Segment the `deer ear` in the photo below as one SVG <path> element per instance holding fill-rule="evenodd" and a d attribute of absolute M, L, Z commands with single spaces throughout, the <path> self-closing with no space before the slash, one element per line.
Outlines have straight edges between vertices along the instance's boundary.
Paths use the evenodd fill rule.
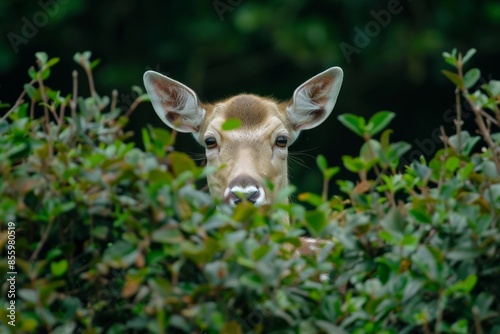
<path fill-rule="evenodd" d="M 341 68 L 337 67 L 333 67 L 313 77 L 298 87 L 293 94 L 292 103 L 286 109 L 288 117 L 292 124 L 295 131 L 303 130 L 313 128 L 319 125 L 329 116 L 335 105 L 341 86 L 343 79 L 343 72 Z"/>
<path fill-rule="evenodd" d="M 200 129 L 200 127 L 205 116 L 205 110 L 200 106 L 198 98 L 194 91 L 181 83 L 154 71 L 146 71 L 143 78 L 145 87 L 147 91 L 155 111 L 163 122 L 173 129 L 182 132 L 186 132 L 197 133 Z"/>

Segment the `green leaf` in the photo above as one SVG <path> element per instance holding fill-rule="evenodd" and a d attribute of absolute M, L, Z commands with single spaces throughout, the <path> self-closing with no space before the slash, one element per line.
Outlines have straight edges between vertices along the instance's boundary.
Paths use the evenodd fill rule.
<path fill-rule="evenodd" d="M 346 127 L 361 137 L 364 137 L 365 133 L 365 119 L 362 117 L 351 114 L 342 114 L 337 117 L 340 122 Z"/>
<path fill-rule="evenodd" d="M 36 90 L 34 87 L 28 84 L 25 84 L 24 87 L 24 89 L 29 97 L 31 98 L 29 99 L 34 99 Z"/>
<path fill-rule="evenodd" d="M 43 52 L 39 52 L 35 53 L 35 56 L 40 63 L 40 68 L 44 66 L 47 63 L 48 57 L 47 53 Z"/>
<path fill-rule="evenodd" d="M 28 71 L 29 77 L 34 80 L 38 79 L 37 78 L 37 73 L 38 73 L 34 68 L 33 66 L 28 69 Z"/>
<path fill-rule="evenodd" d="M 41 74 L 41 79 L 44 80 L 45 80 L 50 77 L 51 72 L 50 68 L 46 68 L 46 70 L 45 68 Z"/>
<path fill-rule="evenodd" d="M 316 161 L 317 165 L 320 170 L 320 171 L 324 173 L 328 167 L 328 164 L 326 158 L 322 155 L 321 154 L 317 156 Z"/>
<path fill-rule="evenodd" d="M 321 205 L 322 203 L 323 205 L 323 201 L 322 197 L 316 194 L 308 192 L 304 193 L 302 193 L 298 195 L 298 199 L 303 202 L 306 202 L 316 207 Z"/>
<path fill-rule="evenodd" d="M 61 276 L 66 272 L 68 268 L 68 264 L 67 260 L 64 259 L 60 261 L 55 261 L 51 262 L 50 267 L 51 272 L 55 277 Z"/>
<path fill-rule="evenodd" d="M 377 140 L 371 139 L 370 139 L 363 144 L 360 151 L 360 157 L 364 162 L 377 161 L 380 157 L 381 146 L 380 144 Z"/>
<path fill-rule="evenodd" d="M 161 149 L 166 149 L 164 148 L 173 145 L 173 139 L 170 132 L 166 129 L 162 128 L 151 128 L 150 130 L 152 139 L 161 144 Z"/>
<path fill-rule="evenodd" d="M 489 87 L 493 96 L 498 97 L 496 96 L 500 95 L 500 81 L 498 80 L 491 80 L 488 84 Z"/>
<path fill-rule="evenodd" d="M 47 69 L 48 68 L 53 66 L 57 64 L 60 60 L 60 58 L 56 57 L 55 58 L 51 58 L 46 64 Z"/>
<path fill-rule="evenodd" d="M 329 180 L 340 171 L 340 168 L 338 167 L 330 167 L 332 168 L 328 168 L 325 172 L 324 170 L 324 177 L 328 180 Z"/>
<path fill-rule="evenodd" d="M 38 302 L 39 298 L 38 292 L 36 290 L 30 289 L 20 289 L 18 293 L 21 298 L 26 301 L 31 303 L 35 304 Z"/>
<path fill-rule="evenodd" d="M 457 282 L 454 284 L 448 287 L 445 291 L 445 295 L 447 296 L 451 295 L 455 293 L 470 293 L 476 284 L 478 280 L 477 276 L 475 275 L 469 275 L 465 280 Z"/>
<path fill-rule="evenodd" d="M 90 68 L 91 70 L 98 66 L 101 62 L 101 59 L 95 59 L 97 60 L 93 60 L 90 64 Z"/>
<path fill-rule="evenodd" d="M 221 127 L 223 129 L 221 130 L 227 131 L 236 129 L 240 127 L 241 125 L 241 120 L 237 118 L 230 118 L 224 122 Z"/>
<path fill-rule="evenodd" d="M 45 257 L 49 260 L 52 260 L 63 254 L 62 250 L 59 248 L 53 248 L 47 252 L 47 256 Z"/>
<path fill-rule="evenodd" d="M 451 333 L 456 334 L 468 334 L 469 332 L 468 320 L 466 319 L 461 319 L 452 324 L 451 329 Z"/>
<path fill-rule="evenodd" d="M 460 89 L 462 89 L 464 84 L 463 83 L 462 79 L 456 74 L 446 70 L 442 70 L 442 73 L 453 83 Z"/>
<path fill-rule="evenodd" d="M 469 88 L 476 84 L 480 77 L 480 70 L 476 68 L 474 68 L 470 70 L 464 75 L 464 83 L 467 88 Z"/>
<path fill-rule="evenodd" d="M 323 211 L 315 210 L 311 211 L 306 212 L 305 219 L 306 221 L 306 225 L 310 231 L 313 235 L 314 236 L 320 236 L 327 224 L 327 220 L 326 215 Z"/>
<path fill-rule="evenodd" d="M 455 67 L 457 67 L 457 59 L 453 57 L 448 53 L 447 52 L 443 52 L 442 57 L 443 55 L 444 60 L 449 64 Z"/>
<path fill-rule="evenodd" d="M 414 208 L 416 209 L 411 209 L 409 212 L 409 214 L 415 218 L 418 222 L 423 223 L 431 223 L 431 218 L 428 212 L 424 209 L 420 209 Z"/>
<path fill-rule="evenodd" d="M 322 320 L 315 320 L 315 323 L 318 328 L 322 330 L 321 332 L 324 333 L 346 334 L 349 332 L 345 330 L 341 327 L 337 326 L 330 322 Z"/>
<path fill-rule="evenodd" d="M 497 143 L 500 143 L 500 132 L 496 132 L 496 133 L 491 134 L 491 138 Z"/>
<path fill-rule="evenodd" d="M 476 52 L 477 50 L 475 48 L 471 48 L 471 49 L 467 51 L 465 55 L 462 59 L 462 65 L 465 65 L 471 58 Z"/>
<path fill-rule="evenodd" d="M 151 140 L 150 133 L 146 128 L 142 128 L 141 134 L 142 132 L 142 138 L 144 146 L 146 151 L 149 152 L 152 150 L 152 144 Z"/>
<path fill-rule="evenodd" d="M 371 137 L 372 136 L 373 136 L 384 129 L 391 121 L 395 116 L 395 113 L 388 111 L 381 111 L 373 115 L 368 122 L 367 126 L 367 130 Z"/>
<path fill-rule="evenodd" d="M 144 94 L 144 92 L 142 88 L 139 86 L 136 85 L 132 86 L 131 90 L 137 94 L 137 96 L 140 96 Z"/>
<path fill-rule="evenodd" d="M 151 239 L 153 242 L 169 244 L 177 244 L 183 241 L 184 239 L 182 235 L 180 230 L 176 228 L 177 229 L 159 229 L 154 231 L 151 236 Z"/>
<path fill-rule="evenodd" d="M 348 170 L 352 172 L 357 173 L 364 169 L 365 168 L 365 164 L 361 158 L 357 157 L 354 158 L 350 156 L 343 156 L 342 159 L 344 165 Z"/>
<path fill-rule="evenodd" d="M 246 200 L 244 200 L 236 206 L 236 207 L 233 214 L 233 218 L 235 221 L 244 222 L 249 220 L 253 217 L 257 210 L 257 208 L 250 202 Z M 240 198 L 245 198 L 245 196 L 243 195 L 235 194 Z"/>
<path fill-rule="evenodd" d="M 106 226 L 97 226 L 92 229 L 92 235 L 99 239 L 104 240 L 106 240 L 108 233 L 109 228 Z"/>
<path fill-rule="evenodd" d="M 170 163 L 171 161 L 173 171 L 175 175 L 178 175 L 185 171 L 193 171 L 196 169 L 196 165 L 194 162 L 187 154 L 179 152 L 174 151 L 169 155 Z"/>
<path fill-rule="evenodd" d="M 453 173 L 460 165 L 461 160 L 457 157 L 456 156 L 452 156 L 448 158 L 445 163 L 445 169 L 450 172 Z"/>

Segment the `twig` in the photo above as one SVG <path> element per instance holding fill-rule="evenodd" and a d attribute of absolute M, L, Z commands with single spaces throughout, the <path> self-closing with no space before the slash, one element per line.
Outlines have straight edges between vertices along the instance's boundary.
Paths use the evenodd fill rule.
<path fill-rule="evenodd" d="M 493 141 L 488 130 L 481 113 L 482 109 L 475 106 L 475 104 L 467 96 L 466 99 L 472 108 L 475 114 L 475 121 L 479 128 L 481 134 L 483 138 L 486 142 L 492 151 L 492 157 L 495 163 L 498 172 L 500 175 L 500 163 L 498 155 L 499 150 L 497 145 Z M 465 94 L 468 92 L 465 88 Z"/>
<path fill-rule="evenodd" d="M 110 111 L 112 111 L 116 109 L 118 94 L 118 92 L 115 88 L 112 92 L 112 97 Z"/>
<path fill-rule="evenodd" d="M 474 325 L 476 334 L 482 334 L 481 321 L 478 308 L 477 306 L 473 306 L 472 310 L 474 322 Z"/>
<path fill-rule="evenodd" d="M 81 66 L 83 67 L 86 73 L 88 79 L 90 92 L 91 96 L 94 97 L 96 96 L 95 86 L 94 83 L 92 71 L 90 67 L 86 65 L 82 58 L 81 57 L 80 62 Z"/>
<path fill-rule="evenodd" d="M 27 93 L 25 88 L 16 101 L 16 102 L 12 108 L 8 110 L 4 116 L 0 119 L 0 121 L 3 121 L 23 103 L 24 103 L 23 96 Z M 32 86 L 35 81 L 34 79 L 27 85 Z"/>
<path fill-rule="evenodd" d="M 483 138 L 486 142 L 492 151 L 492 156 L 496 166 L 498 172 L 500 175 L 500 170 L 499 149 L 495 142 L 491 139 L 490 132 L 484 121 L 483 117 L 485 113 L 483 109 L 476 106 L 474 102 L 468 97 L 469 93 L 467 87 L 463 84 L 461 87 L 461 91 L 463 95 L 469 104 L 472 108 L 475 115 L 475 121 L 479 128 L 481 134 Z M 461 54 L 459 54 L 457 66 L 458 72 L 459 77 L 463 80 L 462 62 L 462 58 Z"/>
<path fill-rule="evenodd" d="M 327 200 L 328 192 L 329 183 L 329 179 L 327 179 L 324 175 L 323 178 L 323 183 L 322 196 L 322 200 L 325 201 Z"/>
<path fill-rule="evenodd" d="M 440 174 L 438 182 L 438 191 L 440 191 L 444 182 L 445 174 L 445 163 L 448 156 L 448 138 L 446 134 L 443 126 L 440 127 L 441 133 L 440 139 L 442 140 L 442 141 L 444 145 L 444 152 L 442 156 L 441 157 L 442 164 L 440 172 Z"/>
<path fill-rule="evenodd" d="M 426 320 L 426 322 L 424 322 L 423 326 L 423 330 L 425 334 L 432 334 L 430 328 L 429 329 L 429 324 Z"/>
<path fill-rule="evenodd" d="M 59 124 L 59 118 L 56 111 L 54 107 L 55 105 L 55 103 L 53 102 L 49 109 L 52 114 L 54 117 L 57 123 Z"/>
<path fill-rule="evenodd" d="M 44 121 L 45 129 L 48 134 L 49 131 L 49 115 L 47 105 L 48 104 L 47 97 L 45 92 L 45 88 L 43 84 L 43 80 L 42 80 L 40 75 L 37 75 L 37 79 L 39 86 L 41 94 L 42 99 L 44 103 L 44 117 L 45 117 Z"/>
<path fill-rule="evenodd" d="M 61 128 L 63 123 L 64 123 L 64 119 L 66 104 L 67 106 L 66 101 L 65 103 L 61 103 L 60 111 L 59 116 L 58 127 L 57 125 L 56 137 L 59 133 Z"/>
<path fill-rule="evenodd" d="M 457 86 L 455 92 L 456 108 L 457 114 L 457 118 L 458 119 L 454 120 L 457 128 L 457 153 L 460 154 L 462 150 L 461 134 L 462 126 L 462 117 L 461 110 L 460 95 L 460 91 Z"/>
<path fill-rule="evenodd" d="M 485 111 L 481 109 L 481 112 L 482 116 L 483 116 L 490 122 L 496 125 L 497 126 L 499 126 L 500 125 L 498 121 L 486 112 Z"/>
<path fill-rule="evenodd" d="M 436 320 L 435 324 L 434 329 L 435 334 L 439 334 L 440 333 L 440 329 L 443 318 L 443 314 L 446 302 L 446 298 L 443 294 L 443 293 L 442 289 L 440 289 L 437 303 L 438 307 Z"/>
<path fill-rule="evenodd" d="M 72 118 L 75 118 L 76 114 L 77 97 L 78 91 L 78 82 L 77 80 L 78 76 L 78 72 L 75 70 L 74 69 L 72 73 L 73 85 L 73 92 L 72 97 L 70 103 L 70 107 L 72 114 Z"/>
<path fill-rule="evenodd" d="M 0 121 L 3 121 L 8 118 L 8 116 L 20 106 L 25 101 L 21 98 L 19 98 L 11 109 L 9 109 L 5 115 L 0 119 Z"/>
<path fill-rule="evenodd" d="M 143 100 L 142 96 L 138 96 L 140 97 L 137 97 L 127 111 L 125 117 L 129 118 L 130 117 L 132 113 Z"/>
<path fill-rule="evenodd" d="M 54 221 L 54 217 L 51 217 L 48 224 L 47 228 L 43 234 L 41 239 L 32 255 L 31 256 L 29 260 L 29 261 L 33 261 L 36 260 L 37 257 L 42 248 L 47 240 L 49 235 Z"/>

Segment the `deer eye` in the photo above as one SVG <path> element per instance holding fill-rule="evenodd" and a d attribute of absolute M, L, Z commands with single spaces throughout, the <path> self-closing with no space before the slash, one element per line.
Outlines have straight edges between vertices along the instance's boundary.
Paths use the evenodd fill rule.
<path fill-rule="evenodd" d="M 283 148 L 287 146 L 288 138 L 285 136 L 278 136 L 276 139 L 276 145 Z"/>
<path fill-rule="evenodd" d="M 205 140 L 206 147 L 209 149 L 213 149 L 213 148 L 217 147 L 217 142 L 215 138 L 213 137 L 207 137 Z"/>

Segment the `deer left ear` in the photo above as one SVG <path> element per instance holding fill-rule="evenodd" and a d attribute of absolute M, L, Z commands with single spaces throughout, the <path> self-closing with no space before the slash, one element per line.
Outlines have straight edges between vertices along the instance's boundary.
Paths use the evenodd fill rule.
<path fill-rule="evenodd" d="M 341 68 L 337 67 L 333 67 L 313 77 L 298 87 L 294 92 L 292 102 L 286 109 L 287 115 L 293 126 L 295 131 L 310 129 L 319 125 L 329 116 L 335 105 L 341 86 L 343 79 L 343 72 Z"/>

